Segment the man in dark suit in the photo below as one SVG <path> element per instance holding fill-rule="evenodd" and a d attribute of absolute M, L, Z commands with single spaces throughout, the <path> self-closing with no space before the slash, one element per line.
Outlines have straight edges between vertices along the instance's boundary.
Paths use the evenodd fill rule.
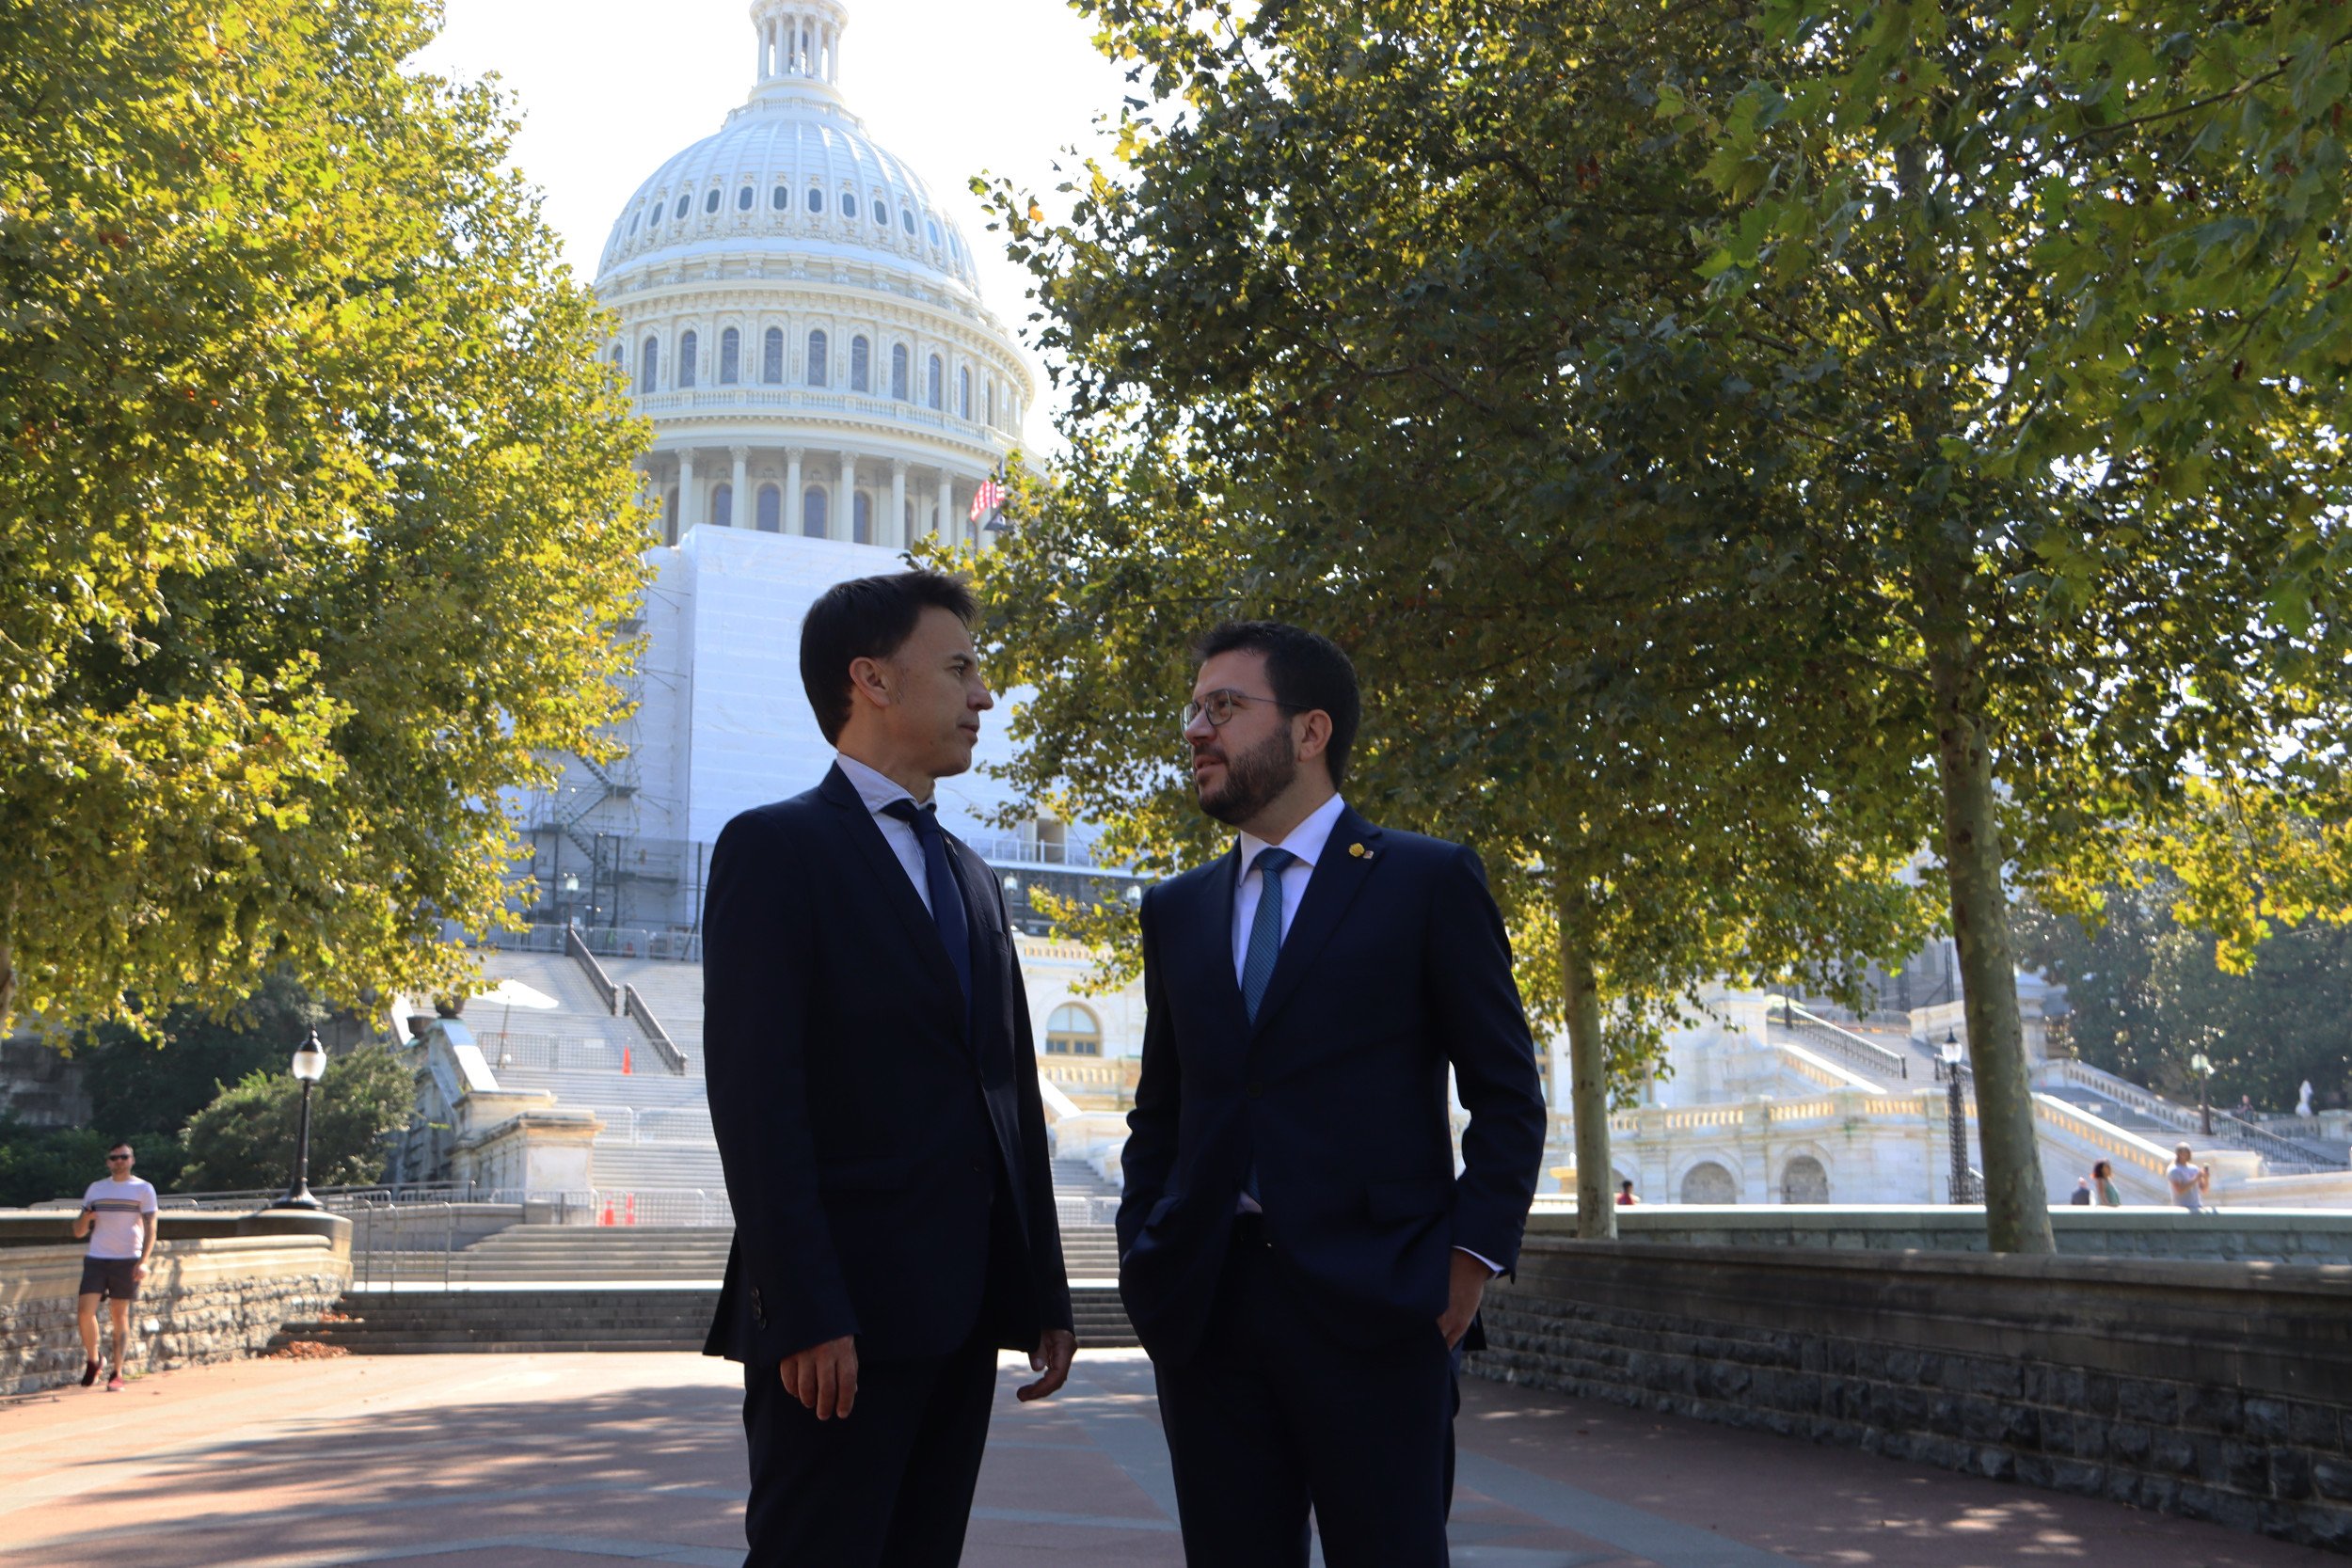
<path fill-rule="evenodd" d="M 985 1440 L 998 1347 L 1029 1351 L 1040 1380 L 1019 1390 L 1024 1401 L 1052 1394 L 1066 1379 L 1074 1347 L 1028 1011 L 998 885 L 979 858 L 935 822 L 933 781 L 966 771 L 990 697 L 969 637 L 973 600 L 954 578 L 919 570 L 837 584 L 810 609 L 802 630 L 803 682 L 837 762 L 814 791 L 736 816 L 714 847 L 706 913 L 706 1056 L 709 1101 L 738 1229 L 707 1352 L 742 1361 L 752 1491 L 745 1522 L 754 1568 L 943 1568 L 959 1560 Z"/>
<path fill-rule="evenodd" d="M 1154 1365 L 1188 1561 L 1201 1568 L 1304 1568 L 1311 1510 L 1330 1568 L 1444 1564 L 1455 1349 L 1470 1328 L 1488 1277 L 1514 1266 L 1546 1139 L 1546 1109 L 1503 928 L 1475 855 L 1458 846 L 1371 825 L 1338 796 L 1360 713 L 1354 668 L 1328 640 L 1277 622 L 1225 625 L 1206 637 L 1184 727 L 1201 808 L 1240 831 L 1233 852 L 1148 891 L 1141 908 L 1148 1017 L 1119 1219 L 1121 1296 Z M 1457 1177 L 1450 1128 L 1449 1066 L 1469 1117 Z"/>

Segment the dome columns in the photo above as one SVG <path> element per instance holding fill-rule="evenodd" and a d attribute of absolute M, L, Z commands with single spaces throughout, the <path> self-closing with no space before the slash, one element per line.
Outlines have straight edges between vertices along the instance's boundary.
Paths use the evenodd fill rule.
<path fill-rule="evenodd" d="M 935 528 L 937 535 L 952 541 L 956 536 L 953 531 L 953 476 L 942 469 L 938 483 L 937 515 Z"/>
<path fill-rule="evenodd" d="M 854 540 L 854 513 L 857 492 L 857 454 L 845 449 L 840 455 L 840 501 L 830 520 L 832 538 L 846 542 Z"/>
<path fill-rule="evenodd" d="M 751 508 L 748 482 L 748 463 L 751 448 L 736 444 L 728 449 L 732 461 L 730 521 L 738 526 L 747 526 L 755 515 Z"/>
<path fill-rule="evenodd" d="M 803 515 L 804 506 L 803 480 L 803 448 L 793 447 L 787 449 L 787 477 L 784 502 L 785 520 L 784 532 L 800 533 L 803 530 Z"/>
<path fill-rule="evenodd" d="M 840 38 L 847 25 L 847 11 L 834 0 L 757 0 L 751 10 L 758 46 L 758 82 L 798 79 L 838 87 Z"/>
<path fill-rule="evenodd" d="M 678 529 L 681 537 L 699 525 L 702 519 L 702 511 L 694 482 L 694 448 L 680 448 L 677 452 L 679 477 Z"/>
<path fill-rule="evenodd" d="M 891 495 L 886 532 L 900 548 L 911 546 L 913 542 L 906 515 L 906 478 L 908 464 L 903 460 L 894 459 L 891 464 Z M 885 531 L 878 531 L 878 535 Z"/>

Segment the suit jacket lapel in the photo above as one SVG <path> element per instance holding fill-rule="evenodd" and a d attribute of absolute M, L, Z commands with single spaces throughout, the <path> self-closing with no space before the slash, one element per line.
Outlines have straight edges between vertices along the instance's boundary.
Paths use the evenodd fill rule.
<path fill-rule="evenodd" d="M 892 909 L 917 960 L 947 996 L 961 1006 L 963 994 L 934 922 L 904 868 L 872 819 L 872 814 L 837 766 L 830 770 L 818 788 L 821 796 L 845 814 L 845 834 L 857 847 L 883 901 Z"/>
<path fill-rule="evenodd" d="M 1196 924 L 1207 937 L 1207 994 L 1217 1007 L 1228 1015 L 1234 1038 L 1247 1040 L 1249 1031 L 1249 1022 L 1232 958 L 1233 923 L 1241 858 L 1237 847 L 1227 853 L 1212 876 L 1203 882 L 1201 901 L 1209 907 L 1204 920 Z"/>
<path fill-rule="evenodd" d="M 1001 1019 L 1004 1004 L 1001 977 L 1011 958 L 1006 951 L 1010 935 L 1000 928 L 999 905 L 994 904 L 993 874 L 972 848 L 951 834 L 945 834 L 965 911 L 973 986 L 968 1030 L 970 1046 L 977 1056 L 993 1032 L 978 1026 L 985 1021 Z"/>
<path fill-rule="evenodd" d="M 1276 1016 L 1347 911 L 1375 866 L 1379 832 L 1348 807 L 1339 816 L 1309 879 L 1308 887 L 1282 943 L 1252 1029 L 1253 1037 Z M 1349 850 L 1359 844 L 1368 852 L 1359 856 Z M 1230 894 L 1227 930 L 1231 938 Z"/>

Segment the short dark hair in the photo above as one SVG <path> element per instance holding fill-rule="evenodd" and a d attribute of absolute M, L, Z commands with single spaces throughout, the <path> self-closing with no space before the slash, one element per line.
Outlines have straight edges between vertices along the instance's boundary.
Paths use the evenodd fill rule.
<path fill-rule="evenodd" d="M 846 580 L 828 589 L 808 610 L 802 627 L 800 657 L 802 676 L 808 700 L 826 741 L 834 744 L 852 709 L 849 666 L 859 657 L 887 659 L 907 641 L 926 607 L 945 609 L 969 626 L 977 610 L 969 589 L 959 579 L 928 568 Z"/>
<path fill-rule="evenodd" d="M 1360 724 L 1360 697 L 1356 671 L 1346 654 L 1329 639 L 1297 626 L 1273 620 L 1221 623 L 1200 639 L 1193 651 L 1196 665 L 1225 652 L 1245 651 L 1263 654 L 1272 696 L 1280 704 L 1298 710 L 1321 709 L 1330 718 L 1332 729 L 1325 755 L 1334 787 L 1344 782 L 1350 752 Z"/>
<path fill-rule="evenodd" d="M 118 1139 L 107 1147 L 105 1152 L 111 1154 L 119 1150 L 129 1150 L 135 1152 L 129 1139 Z"/>

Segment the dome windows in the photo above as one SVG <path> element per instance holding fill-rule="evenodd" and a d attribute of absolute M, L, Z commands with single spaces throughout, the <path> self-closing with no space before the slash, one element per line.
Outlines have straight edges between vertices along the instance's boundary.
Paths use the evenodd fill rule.
<path fill-rule="evenodd" d="M 900 402 L 908 401 L 910 378 L 910 356 L 905 344 L 894 344 L 891 351 L 890 397 Z"/>
<path fill-rule="evenodd" d="M 781 327 L 770 327 L 765 334 L 763 343 L 761 380 L 767 384 L 781 384 L 784 372 L 785 335 Z"/>
<path fill-rule="evenodd" d="M 755 198 L 753 186 L 745 183 L 738 193 L 737 205 L 738 211 L 748 212 L 754 207 Z"/>
<path fill-rule="evenodd" d="M 850 348 L 850 390 L 863 393 L 871 391 L 871 356 L 869 340 L 862 334 L 852 338 Z"/>
<path fill-rule="evenodd" d="M 935 411 L 943 408 L 943 385 L 944 372 L 943 361 L 939 356 L 933 355 L 928 359 L 927 402 L 929 407 Z"/>
<path fill-rule="evenodd" d="M 637 388 L 641 393 L 651 393 L 658 388 L 659 341 L 657 338 L 649 336 L 644 341 L 641 350 Z"/>
<path fill-rule="evenodd" d="M 802 533 L 806 537 L 822 538 L 828 535 L 828 494 L 821 486 L 812 485 L 806 488 L 803 499 Z"/>
<path fill-rule="evenodd" d="M 985 423 L 993 428 L 997 422 L 997 409 L 996 388 L 994 383 L 992 379 L 987 385 L 985 390 Z"/>
<path fill-rule="evenodd" d="M 806 209 L 812 214 L 821 214 L 824 210 L 824 200 L 821 189 L 811 185 L 806 194 Z"/>
<path fill-rule="evenodd" d="M 771 195 L 771 209 L 780 213 L 789 208 L 789 195 L 787 187 L 779 183 L 773 189 Z"/>
<path fill-rule="evenodd" d="M 861 544 L 873 544 L 871 499 L 864 490 L 852 493 L 852 541 Z"/>
<path fill-rule="evenodd" d="M 682 335 L 679 345 L 676 387 L 680 389 L 692 388 L 696 384 L 698 342 L 697 334 L 690 329 Z"/>
<path fill-rule="evenodd" d="M 916 232 L 915 219 L 911 208 L 901 206 L 900 211 L 900 221 L 904 231 L 911 239 Z"/>
<path fill-rule="evenodd" d="M 674 220 L 681 220 L 686 217 L 691 208 L 691 198 L 690 195 L 681 195 L 678 198 L 673 214 Z"/>
<path fill-rule="evenodd" d="M 733 526 L 733 489 L 731 483 L 722 483 L 715 486 L 712 496 L 712 521 L 714 526 L 724 528 Z"/>
<path fill-rule="evenodd" d="M 721 341 L 718 372 L 719 385 L 736 385 L 739 379 L 740 345 L 740 332 L 731 325 L 723 330 Z"/>
<path fill-rule="evenodd" d="M 755 515 L 757 531 L 771 533 L 780 532 L 782 500 L 781 490 L 771 483 L 761 487 L 757 495 Z"/>
<path fill-rule="evenodd" d="M 822 329 L 810 331 L 807 338 L 805 362 L 805 382 L 809 387 L 821 388 L 827 385 L 827 365 L 829 351 L 827 334 Z"/>
<path fill-rule="evenodd" d="M 927 220 L 927 228 L 930 245 L 937 247 L 941 243 L 941 234 L 938 225 L 935 220 Z"/>
<path fill-rule="evenodd" d="M 628 233 L 629 237 L 634 237 L 638 232 L 644 217 L 644 213 L 641 209 L 638 213 L 632 214 Z"/>
<path fill-rule="evenodd" d="M 869 204 L 872 216 L 876 225 L 886 229 L 889 224 L 888 209 L 883 199 L 876 197 Z"/>
<path fill-rule="evenodd" d="M 707 214 L 714 214 L 718 211 L 721 199 L 721 192 L 715 187 L 707 193 L 703 210 Z"/>
<path fill-rule="evenodd" d="M 840 194 L 839 202 L 841 215 L 847 218 L 856 218 L 858 212 L 858 204 L 856 197 L 851 193 L 844 191 Z"/>
<path fill-rule="evenodd" d="M 958 374 L 958 417 L 968 420 L 972 416 L 972 381 L 969 367 L 960 368 Z M 688 348 L 684 351 L 687 356 L 683 363 L 689 368 L 684 372 L 688 379 L 681 385 L 691 385 L 691 334 Z"/>

